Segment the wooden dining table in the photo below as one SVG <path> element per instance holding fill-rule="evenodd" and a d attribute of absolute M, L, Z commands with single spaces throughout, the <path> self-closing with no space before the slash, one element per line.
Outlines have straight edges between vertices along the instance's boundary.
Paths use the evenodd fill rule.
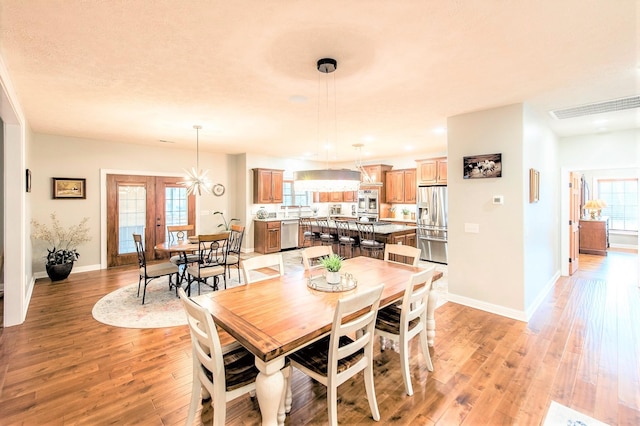
<path fill-rule="evenodd" d="M 216 324 L 233 336 L 255 356 L 255 364 L 260 372 L 256 380 L 256 392 L 261 412 L 263 425 L 283 425 L 285 418 L 284 402 L 285 381 L 281 370 L 285 364 L 285 356 L 305 346 L 330 333 L 335 308 L 338 300 L 384 283 L 380 306 L 386 306 L 402 298 L 410 276 L 422 268 L 365 257 L 357 257 L 343 261 L 342 274 L 351 274 L 357 281 L 357 286 L 351 290 L 340 292 L 328 292 L 312 289 L 307 285 L 309 274 L 318 274 L 318 271 L 295 271 L 275 278 L 195 297 L 194 301 L 208 310 L 212 315 Z M 431 317 L 428 323 L 433 340 L 435 328 L 433 317 L 435 302 L 430 300 Z M 441 278 L 442 273 L 435 272 L 433 280 Z M 433 287 L 430 293 L 435 300 Z"/>

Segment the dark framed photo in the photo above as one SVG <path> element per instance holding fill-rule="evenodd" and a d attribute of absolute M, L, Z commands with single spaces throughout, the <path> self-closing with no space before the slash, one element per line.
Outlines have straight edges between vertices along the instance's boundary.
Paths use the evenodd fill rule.
<path fill-rule="evenodd" d="M 52 178 L 53 190 L 53 199 L 86 199 L 86 178 L 61 178 L 55 177 Z"/>
<path fill-rule="evenodd" d="M 29 193 L 31 192 L 31 182 L 32 180 L 31 171 L 30 169 L 26 169 L 26 177 L 25 175 L 26 181 L 26 192 Z"/>
<path fill-rule="evenodd" d="M 502 177 L 502 166 L 501 153 L 496 154 L 489 154 L 469 156 L 463 157 L 463 179 L 489 178 L 498 178 Z"/>

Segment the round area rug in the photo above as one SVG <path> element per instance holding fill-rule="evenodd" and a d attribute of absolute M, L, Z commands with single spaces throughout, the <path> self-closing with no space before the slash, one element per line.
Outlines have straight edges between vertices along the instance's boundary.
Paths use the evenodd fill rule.
<path fill-rule="evenodd" d="M 126 328 L 160 328 L 187 325 L 186 316 L 179 298 L 176 295 L 175 289 L 169 290 L 168 278 L 163 277 L 151 281 L 147 286 L 145 304 L 142 306 L 142 287 L 140 291 L 140 297 L 136 297 L 138 282 L 123 287 L 108 294 L 99 300 L 92 309 L 92 316 L 99 322 L 109 325 Z M 209 286 L 201 285 L 201 294 L 209 293 L 213 290 Z M 238 284 L 237 280 L 227 280 L 227 288 Z M 194 282 L 192 289 L 192 296 L 197 296 L 197 286 Z"/>

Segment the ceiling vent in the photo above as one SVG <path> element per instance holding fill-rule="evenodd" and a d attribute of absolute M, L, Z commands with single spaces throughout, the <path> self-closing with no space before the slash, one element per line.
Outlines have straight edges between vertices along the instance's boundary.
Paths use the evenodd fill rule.
<path fill-rule="evenodd" d="M 607 101 L 563 109 L 556 110 L 549 112 L 555 119 L 564 119 L 580 117 L 584 116 L 618 111 L 636 108 L 640 107 L 640 96 L 634 96 L 630 97 Z"/>

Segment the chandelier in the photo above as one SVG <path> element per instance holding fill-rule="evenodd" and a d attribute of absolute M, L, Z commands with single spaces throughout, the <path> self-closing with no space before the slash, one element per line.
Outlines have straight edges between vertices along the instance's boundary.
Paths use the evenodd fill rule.
<path fill-rule="evenodd" d="M 212 184 L 207 177 L 208 170 L 199 170 L 199 130 L 203 127 L 199 125 L 194 125 L 193 128 L 196 129 L 197 140 L 196 145 L 196 167 L 191 169 L 191 171 L 185 171 L 186 174 L 185 181 L 180 183 L 187 187 L 187 195 L 195 194 L 202 195 L 202 190 L 206 193 L 211 193 Z"/>
<path fill-rule="evenodd" d="M 356 191 L 359 187 L 361 172 L 349 169 L 327 169 L 313 170 L 306 170 L 294 172 L 294 187 L 296 191 L 327 192 Z M 328 74 L 333 73 L 337 67 L 337 60 L 330 58 L 324 58 L 317 61 L 317 69 L 319 72 L 327 75 L 326 81 L 326 90 L 327 106 L 329 101 L 329 81 Z M 320 126 L 319 120 L 320 112 L 320 98 L 318 104 L 318 129 Z M 336 112 L 334 106 L 334 126 L 336 120 L 335 116 Z M 335 77 L 334 79 L 334 94 L 335 92 Z"/>

